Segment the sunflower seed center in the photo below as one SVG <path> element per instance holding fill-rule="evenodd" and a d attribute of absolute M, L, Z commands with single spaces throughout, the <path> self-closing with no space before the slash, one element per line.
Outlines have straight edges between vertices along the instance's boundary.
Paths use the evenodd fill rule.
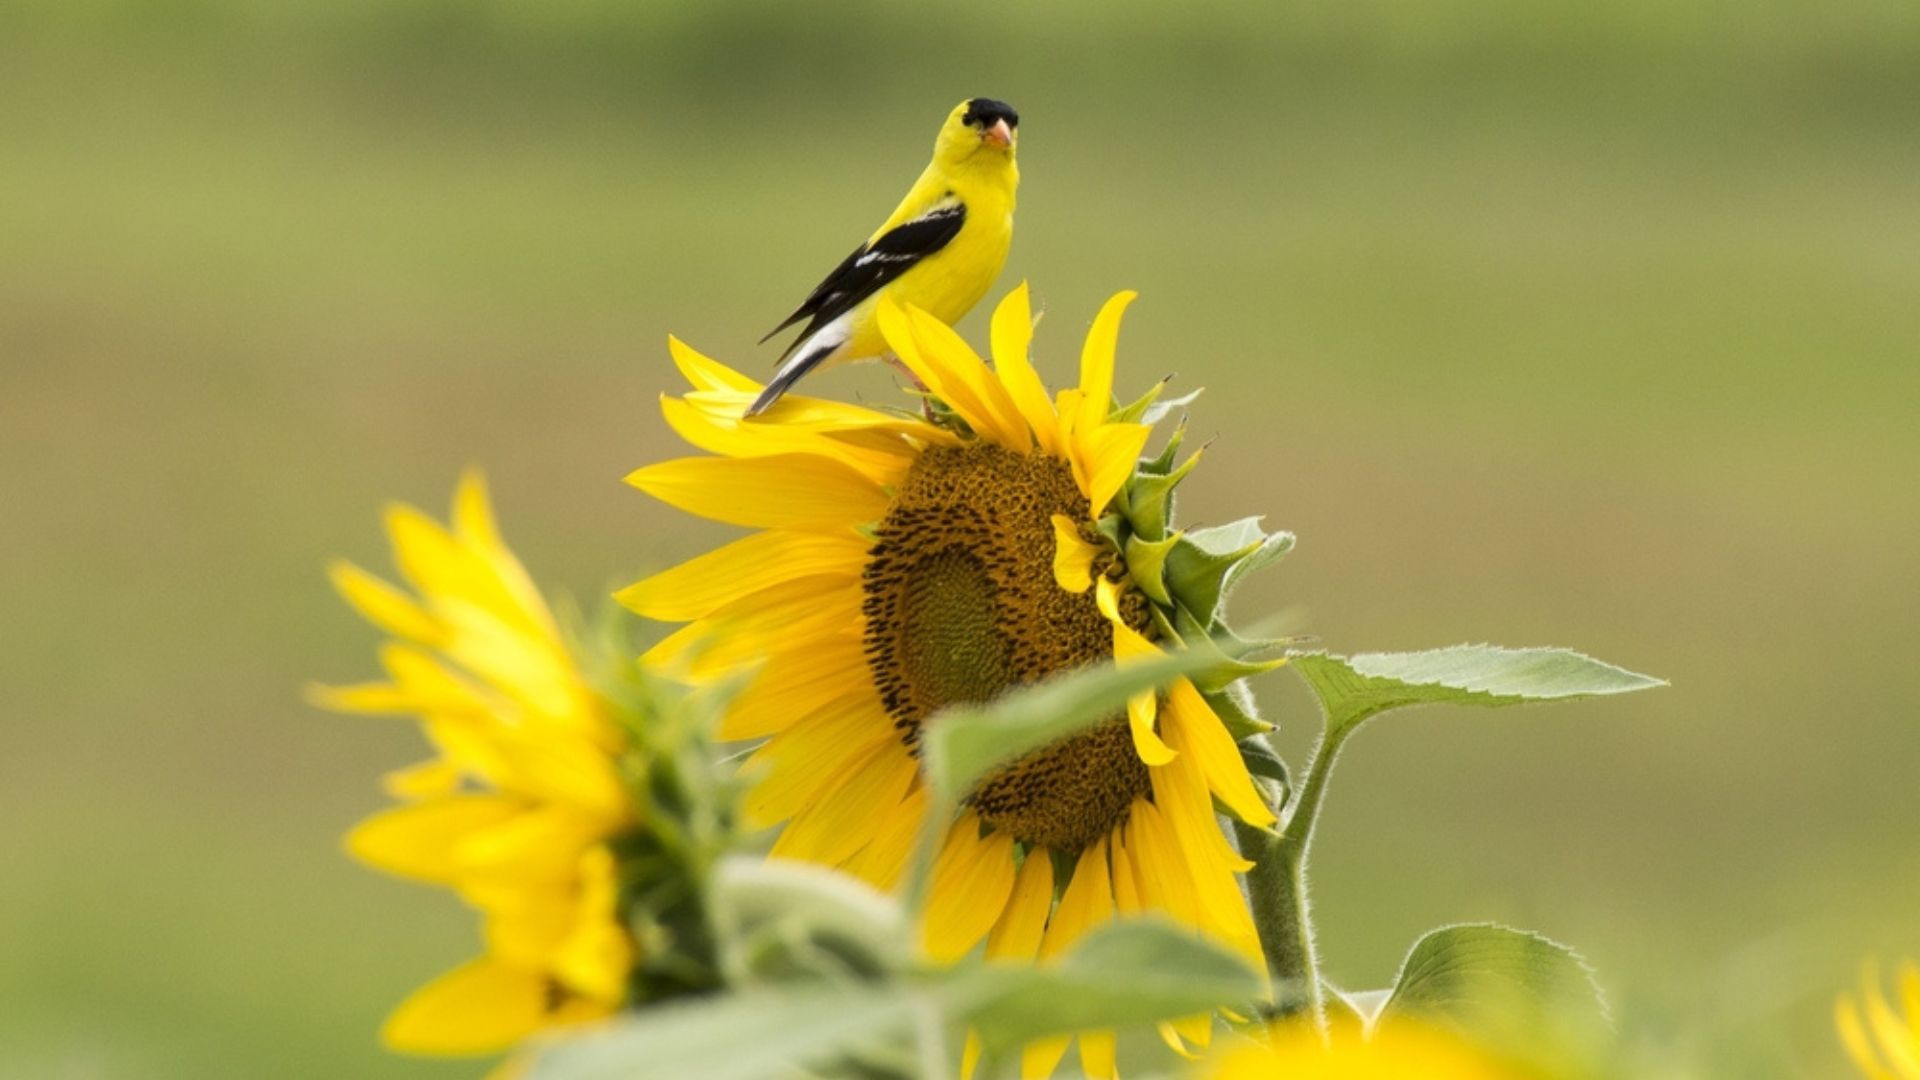
<path fill-rule="evenodd" d="M 866 655 L 875 686 L 904 744 L 915 751 L 923 725 L 944 706 L 988 701 L 1004 691 L 1071 669 L 1112 659 L 1112 628 L 1098 610 L 1091 591 L 1077 595 L 1062 590 L 1053 578 L 1053 514 L 1083 519 L 1086 501 L 1066 464 L 1039 452 L 1020 454 L 986 443 L 926 449 L 904 480 L 882 523 L 863 575 Z M 986 779 L 968 798 L 983 820 L 1022 841 L 1063 850 L 1079 850 L 1123 821 L 1134 799 L 1149 791 L 1148 772 L 1135 754 L 1124 716 L 1118 715 L 1069 739 L 1014 761 Z M 1146 600 L 1130 590 L 1123 615 L 1139 630 L 1148 624 Z M 1095 571 L 1113 573 L 1118 561 L 1110 556 Z"/>

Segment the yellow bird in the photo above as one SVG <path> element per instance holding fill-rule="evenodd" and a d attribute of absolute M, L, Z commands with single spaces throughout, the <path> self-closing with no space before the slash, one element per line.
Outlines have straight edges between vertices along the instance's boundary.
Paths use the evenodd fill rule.
<path fill-rule="evenodd" d="M 1010 246 L 1018 175 L 1015 153 L 1019 116 L 1009 104 L 989 98 L 975 98 L 956 105 L 941 128 L 930 163 L 895 210 L 872 236 L 825 277 L 804 302 L 762 341 L 808 319 L 799 337 L 783 354 L 775 374 L 744 415 L 755 416 L 768 408 L 809 372 L 845 362 L 879 358 L 892 360 L 873 315 L 883 292 L 902 304 L 917 306 L 951 325 L 983 298 L 1004 264 Z"/>

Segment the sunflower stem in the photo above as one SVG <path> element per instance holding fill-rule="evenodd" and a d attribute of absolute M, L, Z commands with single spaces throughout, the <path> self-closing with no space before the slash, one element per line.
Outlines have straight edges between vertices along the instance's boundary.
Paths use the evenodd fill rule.
<path fill-rule="evenodd" d="M 1334 761 L 1352 726 L 1330 726 L 1313 756 L 1305 782 L 1293 802 L 1292 812 L 1279 834 L 1269 834 L 1242 824 L 1235 824 L 1242 849 L 1256 864 L 1246 877 L 1257 931 L 1276 992 L 1271 1014 L 1276 1018 L 1303 1016 L 1324 1033 L 1327 1027 L 1314 937 L 1306 872 L 1308 849 Z"/>

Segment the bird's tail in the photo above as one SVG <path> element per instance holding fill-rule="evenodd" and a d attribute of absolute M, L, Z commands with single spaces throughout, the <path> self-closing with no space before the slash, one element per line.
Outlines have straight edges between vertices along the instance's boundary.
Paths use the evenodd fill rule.
<path fill-rule="evenodd" d="M 801 378 L 816 368 L 836 351 L 843 342 L 835 340 L 820 342 L 808 342 L 782 362 L 762 391 L 744 413 L 745 418 L 757 416 L 775 403 Z"/>

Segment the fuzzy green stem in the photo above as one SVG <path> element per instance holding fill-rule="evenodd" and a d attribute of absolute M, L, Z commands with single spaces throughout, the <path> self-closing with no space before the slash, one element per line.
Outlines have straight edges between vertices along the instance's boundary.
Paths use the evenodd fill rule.
<path fill-rule="evenodd" d="M 1278 835 L 1237 824 L 1238 837 L 1243 850 L 1256 864 L 1246 877 L 1256 928 L 1277 995 L 1272 1014 L 1277 1017 L 1304 1016 L 1324 1032 L 1326 1022 L 1306 877 L 1307 855 L 1315 823 L 1324 798 L 1331 769 L 1351 725 L 1330 725 L 1313 757 L 1305 783 L 1293 801 L 1292 812 Z"/>

